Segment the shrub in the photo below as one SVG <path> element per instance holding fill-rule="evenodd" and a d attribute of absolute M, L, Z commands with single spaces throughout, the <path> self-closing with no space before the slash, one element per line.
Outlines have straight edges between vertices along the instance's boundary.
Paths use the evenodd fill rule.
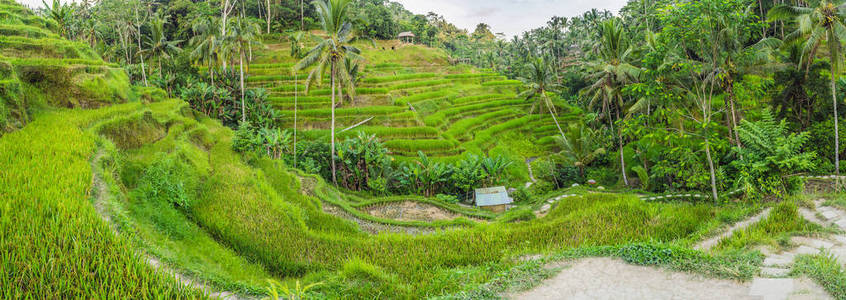
<path fill-rule="evenodd" d="M 145 170 L 140 182 L 138 189 L 140 196 L 148 201 L 155 201 L 165 203 L 169 203 L 175 207 L 180 208 L 188 208 L 190 204 L 189 196 L 187 192 L 188 188 L 183 180 L 186 176 L 185 165 L 178 160 L 172 157 L 159 159 Z"/>
<path fill-rule="evenodd" d="M 742 159 L 735 160 L 732 165 L 740 171 L 737 186 L 744 189 L 749 197 L 758 198 L 768 195 L 783 196 L 796 192 L 801 188 L 802 178 L 787 175 L 809 170 L 813 167 L 813 163 L 816 153 L 812 152 L 801 152 L 802 147 L 809 137 L 807 132 L 789 134 L 785 119 L 777 123 L 769 111 L 765 111 L 760 121 L 754 122 L 743 120 L 736 130 L 744 147 L 739 147 L 734 150 Z"/>
<path fill-rule="evenodd" d="M 446 203 L 454 204 L 458 202 L 458 198 L 457 197 L 453 195 L 441 194 L 437 194 L 436 197 L 438 200 L 443 202 Z"/>

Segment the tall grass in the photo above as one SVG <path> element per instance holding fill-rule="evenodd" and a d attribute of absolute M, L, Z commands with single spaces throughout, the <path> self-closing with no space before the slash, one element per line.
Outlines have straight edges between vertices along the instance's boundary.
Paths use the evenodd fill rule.
<path fill-rule="evenodd" d="M 89 199 L 92 188 L 90 157 L 95 148 L 94 137 L 82 130 L 101 117 L 125 114 L 139 108 L 136 103 L 91 112 L 69 111 L 44 115 L 21 130 L 5 135 L 0 141 L 0 166 L 5 171 L 0 174 L 0 193 L 5 204 L 0 209 L 0 249 L 4 249 L 0 261 L 0 266 L 4 271 L 0 278 L 0 298 L 91 298 L 109 295 L 116 297 L 171 298 L 194 298 L 203 296 L 186 288 L 165 273 L 158 272 L 146 264 L 143 257 L 135 251 L 136 246 L 123 235 L 115 235 L 106 223 L 99 218 Z"/>

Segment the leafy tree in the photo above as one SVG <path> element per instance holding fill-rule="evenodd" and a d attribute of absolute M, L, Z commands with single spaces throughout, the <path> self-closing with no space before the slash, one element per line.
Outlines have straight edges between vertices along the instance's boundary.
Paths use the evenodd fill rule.
<path fill-rule="evenodd" d="M 52 5 L 48 5 L 45 0 L 42 0 L 42 4 L 44 5 L 46 12 L 47 16 L 54 21 L 55 21 L 58 26 L 59 31 L 59 35 L 63 37 L 69 37 L 69 25 L 72 21 L 74 12 L 73 8 L 69 5 L 63 5 L 60 0 L 53 0 Z"/>
<path fill-rule="evenodd" d="M 837 103 L 836 80 L 842 70 L 843 64 L 843 54 L 842 44 L 846 39 L 846 11 L 842 7 L 843 1 L 816 0 L 807 2 L 811 7 L 781 5 L 769 10 L 768 17 L 773 20 L 788 20 L 793 19 L 798 24 L 798 28 L 787 36 L 786 40 L 804 39 L 803 55 L 814 58 L 818 53 L 818 49 L 825 41 L 830 67 L 830 86 L 834 113 L 835 131 L 835 148 L 834 159 L 839 191 L 840 186 L 839 167 L 839 144 Z"/>
<path fill-rule="evenodd" d="M 565 160 L 571 163 L 579 169 L 579 175 L 584 178 L 586 166 L 590 165 L 598 156 L 605 154 L 605 149 L 598 144 L 597 137 L 597 132 L 583 123 L 572 123 L 569 128 L 566 139 L 556 139 L 563 149 L 558 153 L 563 156 Z"/>
<path fill-rule="evenodd" d="M 221 45 L 221 41 L 217 34 L 216 28 L 218 27 L 214 19 L 208 18 L 201 18 L 196 20 L 192 27 L 192 31 L 196 34 L 190 39 L 190 43 L 194 48 L 191 52 L 191 56 L 194 62 L 205 64 L 208 68 L 208 72 L 210 76 L 210 84 L 214 87 L 214 75 L 217 64 L 221 59 L 219 54 Z"/>
<path fill-rule="evenodd" d="M 236 24 L 225 37 L 225 47 L 236 50 L 232 52 L 237 52 L 239 58 L 240 80 L 240 85 L 242 122 L 246 122 L 246 110 L 245 95 L 246 97 L 244 78 L 244 66 L 247 50 L 251 45 L 256 44 L 257 27 L 253 24 L 239 20 Z"/>
<path fill-rule="evenodd" d="M 154 17 L 150 22 L 150 36 L 147 37 L 147 48 L 140 52 L 149 54 L 150 58 L 155 60 L 158 64 L 159 77 L 162 77 L 162 61 L 164 60 L 171 59 L 173 54 L 174 54 L 183 50 L 177 45 L 183 41 L 179 40 L 173 41 L 169 40 L 165 32 L 165 25 L 168 21 L 161 17 Z"/>
<path fill-rule="evenodd" d="M 589 106 L 599 111 L 601 116 L 606 119 L 613 132 L 613 122 L 620 119 L 625 100 L 622 91 L 626 84 L 630 82 L 639 75 L 640 69 L 628 63 L 631 52 L 630 41 L 621 21 L 616 18 L 611 18 L 600 25 L 600 37 L 596 46 L 598 60 L 588 63 L 588 67 L 592 72 L 588 77 L 593 83 L 583 91 L 591 98 Z M 623 152 L 624 143 L 620 127 L 617 131 L 621 173 L 624 184 L 628 185 L 625 160 Z"/>
<path fill-rule="evenodd" d="M 502 176 L 505 171 L 513 162 L 501 156 L 495 157 L 485 157 L 480 160 L 480 165 L 486 174 L 487 180 L 486 179 L 487 187 L 498 183 L 503 180 Z"/>
<path fill-rule="evenodd" d="M 547 92 L 555 92 L 553 86 L 553 75 L 549 66 L 543 58 L 535 58 L 529 66 L 528 78 L 522 79 L 527 89 L 518 96 L 527 100 L 536 99 L 530 109 L 530 115 L 536 108 L 540 109 L 539 106 L 545 106 L 548 110 L 554 121 L 562 138 L 566 140 L 564 133 L 556 117 L 556 110 Z"/>
<path fill-rule="evenodd" d="M 350 44 L 354 38 L 348 18 L 348 12 L 349 0 L 318 0 L 314 2 L 322 28 L 327 35 L 324 39 L 320 40 L 316 46 L 308 52 L 306 56 L 295 65 L 295 70 L 301 70 L 311 66 L 316 65 L 308 75 L 306 89 L 308 90 L 313 82 L 322 82 L 322 75 L 329 69 L 331 80 L 331 131 L 330 135 L 331 141 L 331 158 L 333 183 L 337 185 L 335 159 L 335 90 L 338 77 L 346 77 L 345 72 L 341 72 L 341 62 L 344 57 L 352 57 L 358 59 L 360 51 Z"/>

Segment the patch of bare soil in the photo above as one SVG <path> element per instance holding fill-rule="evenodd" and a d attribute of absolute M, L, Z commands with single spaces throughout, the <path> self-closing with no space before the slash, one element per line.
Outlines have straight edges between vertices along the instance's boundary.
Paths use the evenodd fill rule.
<path fill-rule="evenodd" d="M 442 220 L 451 220 L 462 216 L 462 215 L 449 211 L 431 204 L 413 201 L 405 201 L 401 202 L 395 202 L 371 206 L 367 208 L 365 212 L 375 217 L 405 221 L 426 221 L 428 222 Z"/>
<path fill-rule="evenodd" d="M 427 234 L 434 232 L 434 228 L 424 227 L 402 226 L 392 225 L 374 222 L 358 218 L 339 207 L 324 202 L 322 206 L 324 212 L 345 219 L 352 221 L 358 224 L 360 229 L 371 234 L 377 234 L 382 232 L 403 233 L 414 235 Z"/>

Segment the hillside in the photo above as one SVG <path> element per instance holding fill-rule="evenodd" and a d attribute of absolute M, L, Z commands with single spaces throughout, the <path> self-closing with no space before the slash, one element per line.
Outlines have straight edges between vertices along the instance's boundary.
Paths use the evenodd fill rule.
<path fill-rule="evenodd" d="M 19 128 L 32 121 L 32 112 L 49 107 L 91 108 L 113 103 L 124 102 L 137 96 L 129 84 L 126 73 L 117 65 L 104 62 L 97 53 L 86 44 L 66 40 L 55 34 L 56 24 L 35 15 L 27 9 L 10 0 L 3 0 L 0 4 L 0 129 L 0 133 Z"/>
<path fill-rule="evenodd" d="M 24 58 L 7 59 L 14 70 L 14 81 L 44 98 L 43 107 L 31 115 L 14 115 L 22 128 L 0 138 L 0 179 L 0 193 L 4 199 L 0 219 L 1 268 L 7 270 L 0 281 L 0 297 L 88 298 L 103 295 L 155 298 L 197 298 L 219 290 L 246 296 L 264 294 L 268 278 L 286 285 L 318 283 L 312 294 L 325 298 L 370 298 L 390 293 L 391 298 L 423 298 L 477 290 L 514 267 L 532 271 L 534 278 L 545 276 L 537 262 L 522 262 L 518 256 L 578 246 L 652 240 L 677 240 L 718 226 L 697 216 L 747 212 L 683 204 L 645 203 L 633 196 L 587 194 L 552 208 L 544 218 L 536 219 L 530 207 L 499 215 L 415 195 L 378 197 L 341 191 L 313 175 L 307 175 L 268 158 L 247 159 L 232 149 L 233 130 L 193 110 L 181 99 L 162 99 L 163 93 L 150 91 L 146 102 L 133 97 L 124 73 L 91 57 L 92 63 L 58 57 L 34 60 L 68 63 L 59 70 L 79 72 L 55 84 L 69 85 L 73 97 L 55 95 L 59 90 L 48 88 L 49 80 L 34 81 L 24 75 L 47 71 L 35 68 L 28 74 Z M 458 115 L 470 120 L 492 113 L 502 114 L 479 126 L 485 130 L 509 124 L 510 120 L 543 120 L 540 116 L 525 116 L 523 100 L 514 100 L 515 83 L 474 69 L 447 66 L 443 56 L 430 49 L 405 47 L 397 56 L 375 56 L 362 87 L 376 90 L 358 97 L 346 125 L 374 115 L 373 111 L 391 111 L 366 127 L 390 141 L 451 141 L 455 146 L 445 151 L 426 149 L 430 155 L 447 158 L 471 151 L 496 149 L 484 136 L 456 130 L 463 124 Z M 86 82 L 97 81 L 124 93 L 86 94 Z M 406 68 L 399 58 L 409 54 L 402 51 L 433 51 Z M 429 136 L 389 134 L 398 128 L 428 128 Z M 513 105 L 487 107 L 484 98 L 513 100 Z M 26 15 L 26 11 L 7 4 L 8 15 Z M 419 85 L 436 89 L 439 97 L 413 88 Z M 275 94 L 275 105 L 284 105 L 285 92 Z M 467 101 L 472 90 L 487 96 Z M 326 108 L 314 108 L 311 116 L 320 116 Z M 308 124 L 316 129 L 323 125 L 314 118 Z M 52 35 L 52 44 L 70 43 Z M 408 212 L 402 218 L 391 212 L 398 209 Z M 430 213 L 410 215 L 415 209 Z M 24 107 L 37 107 L 36 103 L 26 102 Z M 266 64 L 274 58 L 262 55 Z"/>
<path fill-rule="evenodd" d="M 358 131 L 374 134 L 382 140 L 391 153 L 399 157 L 417 157 L 418 152 L 444 160 L 453 160 L 465 153 L 487 153 L 507 156 L 518 163 L 530 157 L 546 155 L 554 145 L 552 137 L 558 133 L 550 115 L 537 108 L 530 114 L 533 102 L 516 97 L 524 86 L 520 81 L 510 80 L 497 73 L 464 65 L 452 65 L 443 50 L 393 41 L 380 41 L 374 44 L 362 42 L 357 44 L 366 60 L 360 63 L 360 80 L 356 87 L 356 98 L 352 101 L 346 100 L 336 109 L 337 131 L 367 120 L 361 127 L 338 134 L 342 137 L 354 135 Z M 297 61 L 289 55 L 289 43 L 269 44 L 268 50 L 255 53 L 255 63 L 250 65 L 248 81 L 250 86 L 266 88 L 270 93 L 269 99 L 275 107 L 281 110 L 283 128 L 293 128 L 294 88 L 301 93 L 298 99 L 298 127 L 309 131 L 303 134 L 311 138 L 328 137 L 330 106 L 328 78 L 305 93 L 306 70 L 297 75 L 296 82 L 291 68 Z M 564 123 L 578 119 L 578 113 L 569 113 L 558 118 Z"/>
<path fill-rule="evenodd" d="M 300 26 L 312 34 L 307 39 L 358 47 L 361 51 L 322 53 L 343 63 L 342 71 L 356 79 L 341 84 L 335 108 L 327 76 L 307 87 L 307 71 L 294 73 L 294 2 L 223 2 L 224 16 L 218 17 L 217 2 L 155 2 L 115 0 L 50 5 L 39 15 L 9 0 L 0 3 L 0 299 L 558 299 L 572 294 L 592 298 L 701 298 L 846 299 L 846 201 L 840 190 L 837 105 L 846 85 L 835 64 L 801 53 L 800 45 L 773 41 L 775 30 L 758 21 L 752 2 L 744 0 L 700 0 L 639 7 L 616 15 L 595 10 L 573 19 L 554 18 L 542 27 L 507 41 L 496 36 L 485 23 L 472 33 L 460 30 L 435 13 L 414 15 L 395 2 L 331 0 L 300 11 Z M 418 42 L 443 48 L 389 40 L 352 39 L 348 33 L 392 38 L 398 30 L 417 30 Z M 490 188 L 501 191 L 484 200 L 475 191 Z M 823 22 L 846 22 L 846 11 Z M 763 66 L 776 70 L 771 75 L 749 71 Z M 335 141 L 329 138 L 333 116 L 337 117 Z"/>

